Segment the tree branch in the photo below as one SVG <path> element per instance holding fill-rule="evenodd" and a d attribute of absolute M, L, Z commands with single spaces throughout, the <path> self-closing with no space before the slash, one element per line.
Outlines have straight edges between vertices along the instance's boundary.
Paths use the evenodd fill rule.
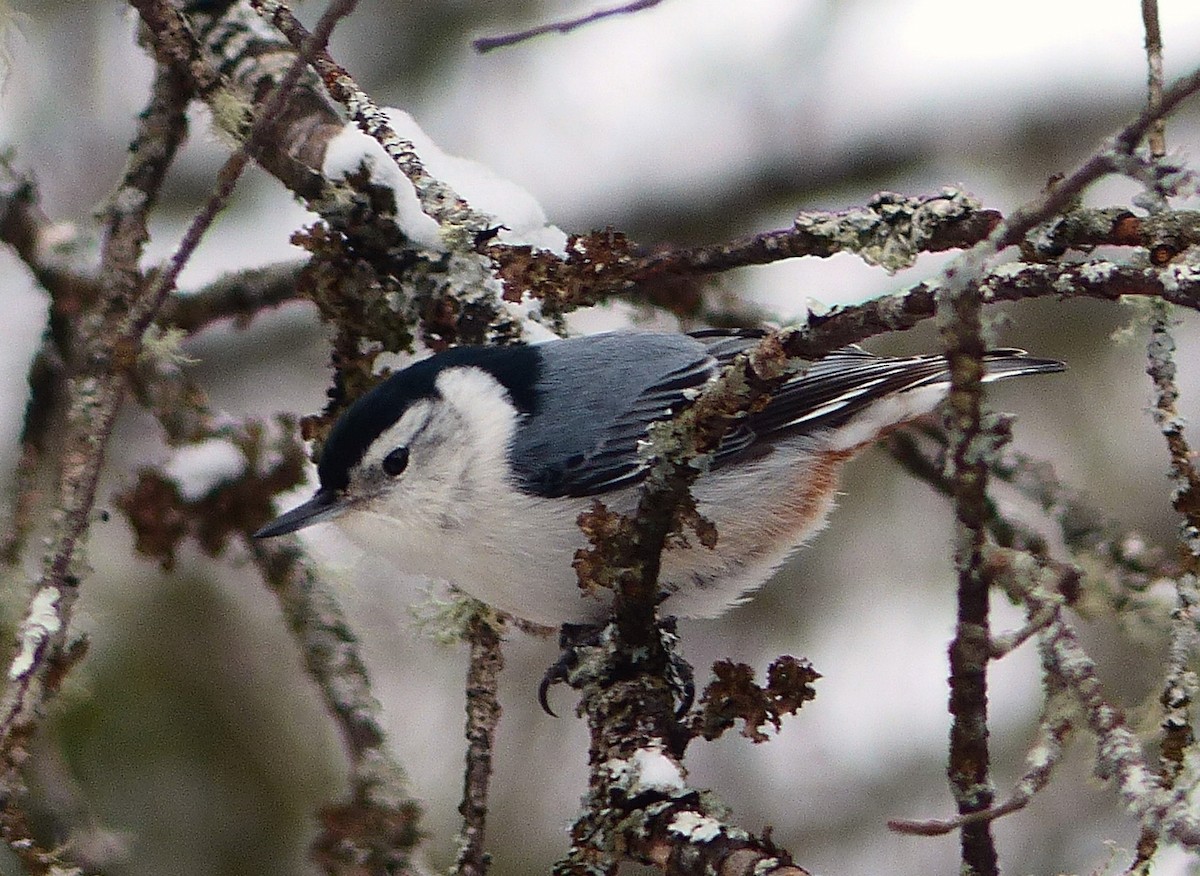
<path fill-rule="evenodd" d="M 459 808 L 463 821 L 459 837 L 459 849 L 454 872 L 460 876 L 486 876 L 490 860 L 484 845 L 489 789 L 496 730 L 501 716 L 501 709 L 497 696 L 499 675 L 504 666 L 501 637 L 503 630 L 489 610 L 480 604 L 468 623 L 466 634 L 470 649 L 466 691 L 466 723 L 465 736 L 468 744 L 463 795 Z"/>
<path fill-rule="evenodd" d="M 938 311 L 952 385 L 945 406 L 951 464 L 950 472 L 956 519 L 957 624 L 949 652 L 949 710 L 953 718 L 950 736 L 948 775 L 960 816 L 988 810 L 995 799 L 990 774 L 987 679 L 991 634 L 990 629 L 988 583 L 983 573 L 983 553 L 988 512 L 987 491 L 987 456 L 995 454 L 999 431 L 983 418 L 983 357 L 988 347 L 983 340 L 982 297 L 966 283 L 953 283 L 939 299 Z M 963 821 L 961 831 L 962 873 L 977 876 L 998 876 L 998 858 L 988 819 Z"/>
<path fill-rule="evenodd" d="M 299 285 L 303 262 L 297 261 L 238 271 L 224 276 L 195 291 L 174 296 L 167 301 L 157 322 L 162 326 L 177 328 L 189 334 L 198 333 L 215 322 L 231 318 L 240 329 L 247 326 L 252 319 L 264 311 L 297 300 L 302 300 Z"/>

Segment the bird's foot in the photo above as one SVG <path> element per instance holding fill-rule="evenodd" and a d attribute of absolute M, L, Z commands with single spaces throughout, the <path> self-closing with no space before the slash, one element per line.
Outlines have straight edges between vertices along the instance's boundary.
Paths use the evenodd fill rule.
<path fill-rule="evenodd" d="M 560 633 L 560 656 L 547 670 L 538 686 L 538 702 L 547 714 L 555 716 L 548 702 L 548 692 L 554 684 L 565 683 L 576 688 L 589 678 L 609 678 L 613 676 L 612 662 L 616 649 L 614 642 L 615 626 L 611 622 L 605 625 L 563 624 Z M 662 646 L 667 658 L 667 681 L 677 702 L 676 715 L 680 718 L 690 710 L 695 698 L 694 674 L 691 666 L 677 651 L 678 640 L 675 617 L 662 619 L 659 625 Z"/>

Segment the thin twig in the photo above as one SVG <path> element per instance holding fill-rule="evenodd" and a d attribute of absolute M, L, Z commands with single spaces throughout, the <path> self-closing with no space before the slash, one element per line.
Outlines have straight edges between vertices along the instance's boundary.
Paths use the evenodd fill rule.
<path fill-rule="evenodd" d="M 985 448 L 980 445 L 985 435 L 981 417 L 983 344 L 980 298 L 970 284 L 978 280 L 993 257 L 1003 248 L 1021 241 L 1030 230 L 1059 212 L 1094 180 L 1123 166 L 1145 129 L 1160 113 L 1200 88 L 1199 70 L 1173 87 L 1160 106 L 1150 108 L 1114 138 L 1111 146 L 1097 153 L 1043 195 L 1013 212 L 981 243 L 962 255 L 941 273 L 946 286 L 938 307 L 947 314 L 943 328 L 951 373 L 951 388 L 948 403 L 957 527 L 956 565 L 958 572 L 958 623 L 950 651 L 950 710 L 955 718 L 951 729 L 949 774 L 960 815 L 991 808 L 994 793 L 989 776 L 986 671 L 990 638 L 988 615 L 988 584 L 981 569 L 987 513 Z M 998 859 L 988 820 L 963 824 L 961 844 L 964 872 L 989 876 L 998 873 Z"/>
<path fill-rule="evenodd" d="M 1024 808 L 1048 783 L 1054 768 L 1061 759 L 1065 742 L 1073 730 L 1075 711 L 1070 706 L 1064 685 L 1053 676 L 1048 676 L 1045 703 L 1038 724 L 1038 738 L 1026 757 L 1026 771 L 1004 802 L 948 819 L 922 821 L 899 819 L 889 821 L 889 828 L 898 832 L 926 836 L 940 835 L 991 821 Z M 987 581 L 1004 589 L 1017 601 L 1023 593 L 1036 592 L 1041 599 L 1026 603 L 1027 617 L 1026 630 L 1042 632 L 1059 619 L 1059 609 L 1065 600 L 1063 594 L 1076 586 L 1077 572 L 1070 566 L 1034 558 L 1022 552 L 1005 549 L 987 548 L 983 568 Z"/>
<path fill-rule="evenodd" d="M 151 91 L 151 101 L 146 111 L 140 114 L 138 130 L 130 149 L 131 159 L 122 182 L 105 207 L 105 225 L 102 236 L 100 281 L 106 295 L 117 295 L 131 301 L 143 282 L 139 262 L 149 235 L 147 224 L 148 213 L 155 205 L 159 191 L 176 153 L 187 133 L 186 107 L 192 92 L 174 69 L 159 63 Z"/>
<path fill-rule="evenodd" d="M 1163 735 L 1159 759 L 1159 776 L 1165 790 L 1173 789 L 1196 739 L 1190 712 L 1198 684 L 1189 664 L 1198 647 L 1196 574 L 1200 567 L 1200 476 L 1195 469 L 1176 404 L 1179 394 L 1175 379 L 1174 340 L 1170 330 L 1172 307 L 1159 299 L 1151 302 L 1150 337 L 1147 349 L 1147 372 L 1155 386 L 1154 419 L 1166 440 L 1174 486 L 1173 507 L 1184 516 L 1181 540 L 1186 551 L 1187 570 L 1175 579 L 1176 593 L 1167 675 L 1160 700 L 1164 711 L 1160 725 Z M 1157 111 L 1163 99 L 1163 48 L 1157 0 L 1142 0 L 1148 86 L 1147 111 Z M 1137 845 L 1135 858 L 1127 871 L 1131 874 L 1147 874 L 1161 841 L 1157 825 L 1144 824 Z M 1166 155 L 1165 120 L 1159 117 L 1148 130 L 1147 141 L 1153 159 Z M 1165 198 L 1153 202 L 1165 209 Z"/>
<path fill-rule="evenodd" d="M 1141 7 L 1144 30 L 1148 72 L 1148 109 L 1155 110 L 1161 105 L 1163 90 L 1163 44 L 1159 20 L 1157 0 L 1142 0 Z M 1166 154 L 1165 133 L 1165 119 L 1159 118 L 1153 122 L 1147 135 L 1147 140 L 1152 157 L 1161 157 Z"/>
<path fill-rule="evenodd" d="M 36 725 L 42 705 L 52 692 L 46 682 L 52 667 L 64 651 L 80 581 L 75 571 L 77 550 L 91 522 L 91 514 L 104 456 L 125 392 L 125 381 L 108 375 L 103 378 L 76 378 L 70 382 L 71 398 L 59 485 L 59 522 L 51 539 L 44 571 L 33 592 L 19 635 L 20 644 L 9 665 L 6 688 L 0 703 L 0 754 L 4 767 L 3 782 L 10 794 L 13 789 L 11 772 L 19 763 L 18 749 L 24 736 Z"/>
<path fill-rule="evenodd" d="M 1065 615 L 1063 591 L 1075 587 L 1069 580 L 1061 579 L 1052 566 L 1038 563 L 1024 554 L 1003 550 L 989 552 L 988 565 L 990 579 L 1006 590 L 1010 598 L 1024 606 L 1030 619 L 1052 616 L 1039 640 L 1047 692 L 1046 712 L 1052 720 L 1040 722 L 1043 734 L 1059 720 L 1069 721 L 1069 715 L 1051 704 L 1061 694 L 1070 697 L 1082 711 L 1088 726 L 1097 739 L 1096 775 L 1103 780 L 1114 779 L 1123 803 L 1141 820 L 1143 833 L 1164 834 L 1191 848 L 1200 848 L 1200 825 L 1188 807 L 1189 788 L 1169 793 L 1149 765 L 1137 736 L 1130 730 L 1120 709 L 1105 700 L 1095 664 L 1080 645 L 1078 634 Z M 1056 759 L 1055 751 L 1047 749 L 1045 756 Z M 1035 749 L 1031 762 L 1040 757 Z"/>
<path fill-rule="evenodd" d="M 418 826 L 422 807 L 408 793 L 406 776 L 395 758 L 383 729 L 380 712 L 356 638 L 337 601 L 310 566 L 297 544 L 272 545 L 247 538 L 248 546 L 267 583 L 278 598 L 285 617 L 304 658 L 307 671 L 316 683 L 341 735 L 349 758 L 351 793 L 347 803 L 326 807 L 321 818 L 325 829 L 314 843 L 314 854 L 322 864 L 345 864 L 348 869 L 335 869 L 331 872 L 350 872 L 364 860 L 389 862 L 387 871 L 399 875 L 416 872 L 412 857 L 421 836 Z"/>
<path fill-rule="evenodd" d="M 1192 452 L 1184 433 L 1184 420 L 1179 413 L 1176 404 L 1179 395 L 1174 356 L 1176 345 L 1170 327 L 1173 312 L 1170 304 L 1153 298 L 1150 303 L 1152 310 L 1146 369 L 1154 384 L 1155 400 L 1152 415 L 1167 444 L 1170 460 L 1170 476 L 1173 487 L 1172 506 L 1184 517 L 1184 527 L 1181 535 L 1190 557 L 1189 571 L 1196 572 L 1200 567 L 1200 474 L 1194 465 Z"/>
<path fill-rule="evenodd" d="M 478 38 L 472 41 L 473 48 L 480 54 L 499 48 L 517 44 L 540 35 L 556 32 L 565 34 L 575 29 L 605 18 L 632 13 L 657 6 L 662 0 L 635 0 L 621 6 L 604 9 L 572 19 L 540 25 L 527 30 L 502 36 Z"/>
<path fill-rule="evenodd" d="M 1096 152 L 1073 172 L 1051 186 L 1039 197 L 1010 214 L 989 238 L 989 246 L 975 249 L 975 258 L 986 259 L 1006 246 L 1018 243 L 1025 234 L 1041 223 L 1060 212 L 1096 179 L 1113 172 L 1123 172 L 1129 167 L 1128 160 L 1151 126 L 1174 111 L 1179 105 L 1200 91 L 1200 67 L 1174 82 L 1163 94 L 1159 105 L 1148 108 L 1111 138 L 1106 147 Z"/>
<path fill-rule="evenodd" d="M 28 268 L 38 284 L 50 294 L 52 300 L 65 303 L 72 300 L 93 301 L 100 295 L 96 279 L 69 266 L 64 258 L 55 255 L 56 250 L 72 250 L 76 243 L 74 230 L 70 226 L 54 224 L 41 209 L 36 182 L 29 173 L 15 168 L 10 154 L 0 151 L 0 241 L 7 245 Z"/>
<path fill-rule="evenodd" d="M 302 261 L 280 263 L 264 267 L 247 269 L 226 275 L 197 290 L 173 297 L 167 301 L 158 319 L 160 325 L 174 327 L 190 334 L 194 334 L 221 320 L 231 319 L 240 328 L 265 311 L 303 298 L 299 286 L 299 277 L 304 265 Z"/>
<path fill-rule="evenodd" d="M 485 832 L 488 807 L 488 794 L 496 730 L 502 713 L 497 694 L 499 675 L 504 665 L 500 629 L 491 613 L 484 609 L 473 614 L 467 630 L 467 638 L 470 648 L 466 690 L 466 723 L 465 736 L 468 743 L 463 795 L 459 810 L 463 819 L 459 842 L 459 849 L 454 872 L 462 876 L 485 876 L 491 860 L 485 851 Z"/>
<path fill-rule="evenodd" d="M 1151 123 L 1200 88 L 1200 68 L 1171 87 L 1158 106 L 1151 107 L 1113 138 L 1110 146 L 1098 152 L 1043 195 L 1013 212 L 981 243 L 962 255 L 942 272 L 943 290 L 938 308 L 947 314 L 943 330 L 952 377 L 949 410 L 957 527 L 956 565 L 959 577 L 958 624 L 950 651 L 951 673 L 951 711 L 954 716 L 950 745 L 950 779 L 961 815 L 990 808 L 994 796 L 988 774 L 986 674 L 990 636 L 988 628 L 988 586 L 981 569 L 987 512 L 985 450 L 979 445 L 984 435 L 981 418 L 983 344 L 980 299 L 972 284 L 979 280 L 991 259 L 1003 248 L 1021 241 L 1031 229 L 1058 213 L 1093 181 L 1110 172 L 1124 169 L 1135 147 Z M 996 874 L 999 866 L 988 820 L 962 825 L 963 864 L 966 873 Z"/>
<path fill-rule="evenodd" d="M 1190 715 L 1197 688 L 1195 675 L 1190 669 L 1192 657 L 1200 643 L 1195 625 L 1200 614 L 1195 575 L 1200 567 L 1200 474 L 1196 471 L 1177 404 L 1179 393 L 1176 381 L 1175 342 L 1171 331 L 1172 307 L 1165 302 L 1152 299 L 1146 370 L 1155 388 L 1154 420 L 1165 438 L 1169 454 L 1174 508 L 1184 516 L 1181 537 L 1187 558 L 1185 571 L 1175 578 L 1176 596 L 1166 679 L 1160 701 L 1164 709 L 1160 727 L 1163 733 L 1158 772 L 1163 788 L 1171 790 L 1183 769 L 1184 761 L 1196 738 Z M 1159 846 L 1160 836 L 1154 826 L 1146 825 L 1139 839 L 1135 858 L 1128 871 L 1131 875 L 1147 873 Z"/>

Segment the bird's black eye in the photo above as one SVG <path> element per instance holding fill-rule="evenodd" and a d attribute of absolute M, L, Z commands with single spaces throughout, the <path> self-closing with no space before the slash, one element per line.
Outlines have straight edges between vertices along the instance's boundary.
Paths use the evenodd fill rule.
<path fill-rule="evenodd" d="M 407 466 L 409 458 L 409 453 L 408 448 L 404 446 L 399 446 L 386 455 L 382 462 L 382 468 L 385 473 L 392 477 L 398 476 L 404 471 Z"/>

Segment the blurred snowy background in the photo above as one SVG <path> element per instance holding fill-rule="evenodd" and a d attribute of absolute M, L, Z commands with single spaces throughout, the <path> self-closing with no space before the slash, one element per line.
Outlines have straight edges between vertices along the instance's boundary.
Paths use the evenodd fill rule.
<path fill-rule="evenodd" d="M 643 244 L 712 242 L 787 225 L 796 211 L 861 205 L 878 189 L 918 195 L 957 183 L 1002 212 L 1033 196 L 1053 173 L 1069 170 L 1144 103 L 1143 32 L 1136 0 L 1011 0 L 1003 5 L 927 0 L 666 0 L 656 9 L 479 56 L 469 39 L 590 11 L 591 2 L 364 1 L 334 37 L 332 51 L 382 103 L 407 109 L 446 151 L 480 161 L 534 193 L 558 227 L 579 232 L 612 224 Z M 96 529 L 80 622 L 95 640 L 91 656 L 57 704 L 52 729 L 65 754 L 59 773 L 39 779 L 49 795 L 72 782 L 102 824 L 123 834 L 118 874 L 278 874 L 311 872 L 304 856 L 315 809 L 339 793 L 341 752 L 268 593 L 235 555 L 216 563 L 188 548 L 170 576 L 132 554 L 132 536 L 117 517 Z M 716 789 L 750 830 L 773 824 L 776 839 L 805 866 L 825 874 L 956 872 L 957 838 L 905 838 L 886 831 L 888 817 L 944 817 L 954 808 L 945 784 L 947 646 L 954 620 L 950 507 L 875 449 L 850 468 L 832 525 L 752 602 L 719 620 L 683 626 L 684 651 L 700 671 L 726 655 L 762 670 L 776 654 L 806 655 L 823 675 L 816 698 L 766 746 L 731 737 L 688 753 L 692 783 Z M 46 212 L 91 234 L 91 212 L 113 188 L 152 67 L 133 42 L 134 20 L 119 2 L 15 2 L 5 14 L 0 140 L 39 181 Z M 1017 446 L 1049 459 L 1108 512 L 1163 545 L 1174 536 L 1161 438 L 1141 411 L 1150 397 L 1139 340 L 1119 346 L 1109 336 L 1130 318 L 1119 306 L 1044 301 L 1008 310 L 998 340 L 1069 361 L 1067 375 L 997 387 L 992 406 L 1017 413 Z M 427 808 L 428 853 L 439 867 L 451 863 L 460 789 L 463 652 L 435 645 L 415 630 L 406 604 L 419 596 L 318 530 L 310 537 L 360 626 L 394 746 Z M 553 642 L 511 637 L 489 835 L 497 875 L 549 872 L 585 784 L 586 735 L 564 691 L 555 692 L 556 720 L 535 706 L 536 681 L 557 653 Z M 188 343 L 192 372 L 221 408 L 238 417 L 319 410 L 326 384 L 324 335 L 310 306 L 294 303 L 241 329 L 219 325 Z M 1047 794 L 996 827 L 1006 873 L 1119 872 L 1137 838 L 1111 793 L 1088 776 L 1088 739 L 1080 739 Z M 862 300 L 934 273 L 945 257 L 927 256 L 895 278 L 843 256 L 778 264 L 715 278 L 711 286 L 789 322 L 815 306 Z M 302 257 L 287 238 L 310 218 L 271 177 L 251 172 L 181 279 L 185 291 L 230 270 Z M 18 260 L 0 251 L 4 317 L 0 348 L 0 446 L 6 474 L 14 468 L 28 366 L 47 305 Z M 993 748 L 1000 797 L 1019 773 L 1040 703 L 1036 652 L 1027 648 L 996 665 L 992 677 Z M 151 244 L 156 258 L 170 252 L 226 153 L 197 111 L 190 142 L 170 181 Z M 1164 642 L 1132 640 L 1113 623 L 1083 625 L 1112 697 L 1144 717 Z M 132 482 L 138 466 L 169 461 L 151 418 L 130 412 L 118 432 L 101 501 Z M 1160 0 L 1168 80 L 1200 64 L 1200 3 Z M 1194 102 L 1167 124 L 1167 147 L 1195 159 L 1200 143 L 1200 108 Z M 869 345 L 885 353 L 937 346 L 932 325 Z M 1200 368 L 1181 355 L 1182 412 L 1197 421 Z M 18 611 L 37 552 L 6 576 L 6 606 Z M 1126 205 L 1134 187 L 1113 181 L 1090 191 L 1089 205 Z M 1195 872 L 1181 853 L 1166 852 L 1156 873 Z M 631 317 L 621 309 L 580 319 L 581 326 L 614 325 Z M 1195 350 L 1198 320 L 1188 315 L 1178 331 L 1183 351 Z M 997 622 L 1019 624 L 1018 614 L 998 605 Z M 310 2 L 298 10 L 310 23 L 321 10 Z"/>

